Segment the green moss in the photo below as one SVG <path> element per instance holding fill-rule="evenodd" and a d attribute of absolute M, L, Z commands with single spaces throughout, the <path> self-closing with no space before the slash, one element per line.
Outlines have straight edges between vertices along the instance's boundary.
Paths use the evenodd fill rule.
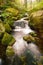
<path fill-rule="evenodd" d="M 9 24 L 4 24 L 5 30 L 5 31 L 9 33 L 9 32 L 13 31 L 12 30 Z"/>
<path fill-rule="evenodd" d="M 23 38 L 26 42 L 27 41 L 29 37 L 28 36 L 24 36 Z"/>
<path fill-rule="evenodd" d="M 33 12 L 30 16 L 30 20 L 29 24 L 30 28 L 36 32 L 37 34 L 36 38 L 34 39 L 37 41 L 35 41 L 39 48 L 42 54 L 43 52 L 43 10 L 38 10 L 40 11 Z"/>
<path fill-rule="evenodd" d="M 12 18 L 6 18 L 5 21 L 5 23 L 10 25 L 12 27 L 14 23 L 14 19 L 13 21 Z"/>
<path fill-rule="evenodd" d="M 28 42 L 28 43 L 35 42 L 34 36 L 33 38 L 31 35 L 27 35 L 23 37 L 24 40 Z"/>
<path fill-rule="evenodd" d="M 0 32 L 3 32 L 1 33 L 5 32 L 5 29 L 3 23 L 0 23 Z"/>
<path fill-rule="evenodd" d="M 13 36 L 7 33 L 5 33 L 2 39 L 2 44 L 5 45 L 13 45 L 15 42 L 15 38 L 13 38 Z"/>
<path fill-rule="evenodd" d="M 2 37 L 2 36 L 5 31 L 5 29 L 3 23 L 0 23 L 0 37 Z"/>
<path fill-rule="evenodd" d="M 14 51 L 12 47 L 10 46 L 8 46 L 6 50 L 6 55 L 9 56 L 13 56 L 14 55 Z"/>
<path fill-rule="evenodd" d="M 34 37 L 37 37 L 37 34 L 34 32 L 30 32 L 29 34 Z"/>
<path fill-rule="evenodd" d="M 5 12 L 6 11 L 13 14 L 15 17 L 17 15 L 19 11 L 17 9 L 10 7 L 8 8 L 6 8 Z"/>
<path fill-rule="evenodd" d="M 32 28 L 37 31 L 42 30 L 43 28 L 43 10 L 39 10 L 39 11 L 32 13 L 30 17 L 30 21 L 29 24 L 30 28 Z"/>

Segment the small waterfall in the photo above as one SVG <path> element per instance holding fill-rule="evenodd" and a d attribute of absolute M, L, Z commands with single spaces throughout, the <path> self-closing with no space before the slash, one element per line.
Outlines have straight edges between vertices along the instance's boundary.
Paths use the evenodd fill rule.
<path fill-rule="evenodd" d="M 31 43 L 27 44 L 27 42 L 23 40 L 23 36 L 30 33 L 31 32 L 33 32 L 33 29 L 32 31 L 28 25 L 28 21 L 26 21 L 22 19 L 17 21 L 15 22 L 22 22 L 20 21 L 25 22 L 25 27 L 17 26 L 16 26 L 14 30 L 13 28 L 13 32 L 12 35 L 15 37 L 16 41 L 14 45 L 12 46 L 14 50 L 15 54 L 14 56 L 10 57 L 9 58 L 10 62 L 9 65 L 21 65 L 19 64 L 20 62 L 19 56 L 23 54 L 24 54 L 24 51 L 26 54 L 27 51 L 26 50 L 32 51 L 31 52 L 35 58 L 35 55 L 38 60 L 41 54 L 37 46 L 33 43 Z M 31 61 L 27 61 L 30 63 L 31 63 Z M 31 57 L 33 58 L 32 55 Z M 30 53 L 29 52 L 29 54 L 30 54 Z M 33 60 L 32 59 L 32 61 L 33 61 Z"/>
<path fill-rule="evenodd" d="M 20 27 L 21 26 L 16 26 L 15 30 L 14 28 L 14 32 L 13 36 L 15 37 L 16 41 L 17 42 L 13 45 L 13 49 L 14 49 L 16 54 L 18 55 L 22 54 L 25 50 L 27 48 L 35 55 L 38 57 L 41 55 L 37 46 L 33 43 L 28 44 L 23 40 L 23 36 L 30 33 L 31 32 L 33 32 L 33 29 L 32 31 L 28 25 L 28 21 L 22 19 L 15 22 L 24 22 L 25 26 L 24 28 Z"/>

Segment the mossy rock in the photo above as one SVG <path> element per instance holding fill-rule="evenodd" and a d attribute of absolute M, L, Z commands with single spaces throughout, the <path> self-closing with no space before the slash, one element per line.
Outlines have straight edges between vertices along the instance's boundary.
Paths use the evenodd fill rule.
<path fill-rule="evenodd" d="M 29 43 L 34 42 L 35 42 L 35 38 L 30 35 L 27 35 L 22 38 Z"/>
<path fill-rule="evenodd" d="M 30 16 L 30 20 L 29 24 L 30 28 L 36 32 L 37 34 L 37 36 L 35 40 L 36 40 L 36 44 L 37 44 L 42 54 L 43 54 L 43 10 L 38 10 L 40 11 L 33 12 Z"/>
<path fill-rule="evenodd" d="M 12 27 L 14 23 L 14 21 L 10 20 L 8 20 L 4 23 L 11 25 L 9 26 Z"/>
<path fill-rule="evenodd" d="M 30 15 L 30 20 L 29 25 L 34 27 L 34 29 L 36 29 L 42 27 L 41 25 L 43 24 L 43 10 L 38 10 L 40 11 L 35 12 Z M 33 23 L 34 23 L 34 24 L 33 25 Z"/>
<path fill-rule="evenodd" d="M 5 33 L 2 39 L 2 44 L 5 45 L 13 45 L 15 43 L 15 39 L 11 34 Z"/>
<path fill-rule="evenodd" d="M 5 32 L 5 29 L 3 23 L 0 23 L 0 32 L 3 32 L 1 33 Z"/>
<path fill-rule="evenodd" d="M 37 33 L 33 32 L 31 32 L 28 34 L 34 37 L 37 37 Z"/>
<path fill-rule="evenodd" d="M 32 13 L 30 17 L 30 21 L 29 24 L 30 28 L 34 30 L 40 34 L 40 36 L 42 36 L 43 38 L 43 10 L 39 10 L 39 11 Z"/>
<path fill-rule="evenodd" d="M 4 23 L 5 30 L 6 32 L 10 33 L 12 30 L 9 24 L 7 22 L 5 25 Z"/>
<path fill-rule="evenodd" d="M 6 11 L 13 14 L 15 17 L 17 15 L 19 11 L 17 9 L 9 7 L 9 8 L 6 9 L 5 11 Z"/>
<path fill-rule="evenodd" d="M 15 54 L 13 49 L 12 46 L 8 46 L 6 50 L 6 55 L 9 57 L 14 56 L 14 54 Z"/>
<path fill-rule="evenodd" d="M 0 39 L 5 31 L 5 29 L 3 23 L 0 22 Z"/>

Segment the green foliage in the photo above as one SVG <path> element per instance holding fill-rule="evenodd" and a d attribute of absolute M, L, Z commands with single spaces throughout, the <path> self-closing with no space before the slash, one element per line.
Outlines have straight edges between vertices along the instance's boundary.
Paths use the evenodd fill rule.
<path fill-rule="evenodd" d="M 13 2 L 11 0 L 4 0 L 4 1 L 2 0 L 3 3 L 2 4 L 0 4 L 0 19 L 3 22 L 0 24 L 0 41 L 1 41 L 2 46 L 5 48 L 6 47 L 7 48 L 7 50 L 5 49 L 5 51 L 7 51 L 7 53 L 3 53 L 6 54 L 10 56 L 10 55 L 13 55 L 12 48 L 11 47 L 6 47 L 6 45 L 9 46 L 13 45 L 15 43 L 15 38 L 13 38 L 13 36 L 9 32 L 11 32 L 12 30 L 13 25 L 16 20 L 20 19 L 25 16 L 24 15 L 26 11 L 26 9 L 24 8 L 24 6 L 22 7 L 17 5 L 15 2 Z M 4 52 L 4 51 L 1 51 L 1 52 Z M 3 32 L 3 35 L 2 35 Z M 5 46 L 5 47 L 4 46 Z M 3 48 L 2 48 L 3 49 Z"/>
<path fill-rule="evenodd" d="M 29 13 L 31 13 L 39 10 L 43 10 L 43 1 L 39 2 L 37 5 L 36 3 L 36 7 L 32 7 L 34 8 L 29 11 Z"/>
<path fill-rule="evenodd" d="M 10 25 L 11 27 L 13 25 L 15 18 L 14 20 L 14 15 L 11 13 L 7 12 L 3 12 L 1 15 L 3 22 Z"/>
<path fill-rule="evenodd" d="M 16 9 L 12 7 L 7 8 L 5 11 L 11 13 L 15 16 L 17 15 L 19 11 Z"/>
<path fill-rule="evenodd" d="M 12 14 L 8 12 L 4 11 L 5 12 L 2 12 L 1 16 L 4 18 L 10 17 Z"/>
<path fill-rule="evenodd" d="M 14 21 L 10 19 L 5 19 L 5 23 L 10 25 L 12 27 L 14 23 Z"/>

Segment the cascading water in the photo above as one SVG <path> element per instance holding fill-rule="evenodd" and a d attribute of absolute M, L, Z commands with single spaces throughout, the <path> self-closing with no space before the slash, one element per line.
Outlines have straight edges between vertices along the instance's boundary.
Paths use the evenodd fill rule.
<path fill-rule="evenodd" d="M 34 54 L 38 57 L 37 58 L 41 55 L 38 48 L 34 43 L 30 43 L 28 44 L 23 40 L 23 36 L 30 33 L 31 31 L 32 33 L 32 31 L 28 25 L 28 21 L 24 20 L 23 21 L 23 17 L 21 20 L 15 21 L 18 22 L 20 23 L 20 22 L 24 22 L 25 26 L 24 28 L 20 27 L 21 26 L 16 26 L 16 29 L 15 27 L 13 36 L 16 38 L 16 42 L 13 46 L 13 48 L 15 52 L 15 54 L 19 55 L 23 53 L 26 49 L 27 48 Z M 21 24 L 22 24 L 23 23 L 21 23 Z"/>
<path fill-rule="evenodd" d="M 33 31 L 30 29 L 30 27 L 28 26 L 28 21 L 25 20 L 23 20 L 23 18 L 21 20 L 16 21 L 18 23 L 19 22 L 20 24 L 23 24 L 18 26 L 16 24 L 15 29 L 13 29 L 13 32 L 12 35 L 15 37 L 16 40 L 15 44 L 12 46 L 14 50 L 15 53 L 15 55 L 11 57 L 8 57 L 9 60 L 8 62 L 9 62 L 8 65 L 20 65 L 20 59 L 18 57 L 19 57 L 23 54 L 25 55 L 27 53 L 27 49 L 28 51 L 31 51 L 32 54 L 29 53 L 28 55 L 31 55 L 28 57 L 28 62 L 27 63 L 29 62 L 30 64 L 29 65 L 30 65 L 32 62 L 31 62 L 33 59 L 32 59 L 33 57 L 32 57 L 33 55 L 36 56 L 36 59 L 39 59 L 40 56 L 42 54 L 39 51 L 38 47 L 34 43 L 30 43 L 28 44 L 26 43 L 26 41 L 23 40 L 23 36 L 25 36 L 26 34 L 28 34 Z M 3 65 L 3 64 L 1 64 L 2 63 L 0 59 L 0 65 Z M 29 61 L 29 57 L 31 58 L 31 61 Z M 35 65 L 37 65 L 36 63 Z M 23 23 L 23 22 L 25 22 Z M 25 25 L 23 26 L 23 25 Z M 26 56 L 27 57 L 27 56 Z M 7 64 L 6 64 L 7 65 Z M 28 65 L 28 64 L 27 64 Z"/>

